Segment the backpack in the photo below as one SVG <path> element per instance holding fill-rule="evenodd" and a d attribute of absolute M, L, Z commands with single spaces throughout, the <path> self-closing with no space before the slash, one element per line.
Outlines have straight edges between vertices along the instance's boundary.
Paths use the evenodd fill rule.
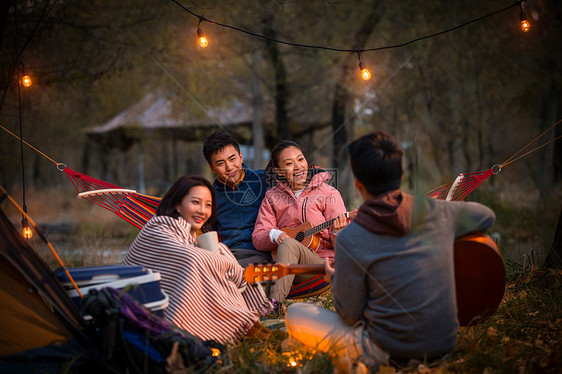
<path fill-rule="evenodd" d="M 213 365 L 218 360 L 213 354 L 213 347 L 222 350 L 223 346 L 215 341 L 204 341 L 188 332 L 153 314 L 129 295 L 112 288 L 107 287 L 99 290 L 91 289 L 84 298 L 82 312 L 92 316 L 98 334 L 101 351 L 101 360 L 110 371 L 121 373 L 168 373 L 188 367 L 198 369 Z"/>

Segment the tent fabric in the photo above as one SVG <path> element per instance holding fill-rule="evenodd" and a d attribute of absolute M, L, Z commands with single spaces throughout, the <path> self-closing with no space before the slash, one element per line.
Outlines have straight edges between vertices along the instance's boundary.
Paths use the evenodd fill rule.
<path fill-rule="evenodd" d="M 72 336 L 62 323 L 49 308 L 25 278 L 4 258 L 0 258 L 0 313 L 0 356 L 14 354 L 25 350 L 32 349 L 55 343 L 67 342 Z"/>
<path fill-rule="evenodd" d="M 76 305 L 68 296 L 50 268 L 31 248 L 0 209 L 0 372 L 51 372 L 52 364 L 61 367 L 68 361 L 78 365 L 89 359 L 95 348 L 89 336 L 90 332 Z M 43 357 L 46 361 L 42 361 L 37 357 Z"/>

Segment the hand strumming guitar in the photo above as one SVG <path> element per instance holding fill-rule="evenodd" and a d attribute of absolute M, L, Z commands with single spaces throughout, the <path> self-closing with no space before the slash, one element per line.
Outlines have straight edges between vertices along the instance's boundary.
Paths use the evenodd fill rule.
<path fill-rule="evenodd" d="M 287 234 L 288 233 L 282 232 L 279 236 L 276 241 L 277 244 L 280 244 L 284 239 L 289 238 L 291 237 Z"/>
<path fill-rule="evenodd" d="M 347 225 L 350 221 L 348 217 L 350 213 L 342 213 L 335 218 L 333 223 L 333 227 L 334 231 L 336 234 Z M 292 237 L 287 234 L 288 233 L 282 232 L 278 237 L 276 241 L 276 244 L 280 244 L 284 239 Z"/>

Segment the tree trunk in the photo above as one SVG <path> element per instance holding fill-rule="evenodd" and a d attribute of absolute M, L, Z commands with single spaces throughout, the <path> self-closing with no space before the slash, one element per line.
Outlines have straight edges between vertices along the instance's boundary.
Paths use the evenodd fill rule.
<path fill-rule="evenodd" d="M 351 173 L 349 173 L 348 158 L 346 147 L 349 139 L 347 126 L 348 118 L 352 118 L 348 113 L 354 97 L 351 93 L 348 88 L 352 72 L 360 73 L 357 68 L 351 70 L 349 58 L 344 58 L 341 68 L 341 72 L 334 88 L 334 93 L 332 107 L 332 121 L 331 125 L 333 132 L 332 136 L 333 142 L 333 166 L 339 175 L 339 189 L 344 201 L 348 201 L 351 197 L 352 185 Z M 356 34 L 350 39 L 355 41 L 353 49 L 360 49 L 364 48 L 372 32 L 383 16 L 387 1 L 374 1 L 370 12 L 364 19 Z"/>
<path fill-rule="evenodd" d="M 287 139 L 291 139 L 291 133 L 288 125 L 287 104 L 289 96 L 286 67 L 280 55 L 277 43 L 266 39 L 265 45 L 268 56 L 273 66 L 274 71 L 275 87 L 274 97 L 275 99 L 275 118 L 277 125 L 277 133 L 275 137 L 277 142 Z M 271 38 L 276 38 L 276 32 L 272 26 L 273 22 L 273 17 L 270 15 L 266 15 L 263 20 L 264 24 L 264 35 Z"/>
<path fill-rule="evenodd" d="M 558 221 L 552 245 L 550 249 L 549 253 L 545 262 L 545 266 L 551 268 L 558 269 L 562 268 L 562 208 L 560 214 Z"/>
<path fill-rule="evenodd" d="M 139 193 L 144 194 L 145 194 L 145 188 L 144 167 L 144 148 L 142 138 L 138 143 L 138 162 L 137 166 L 138 170 L 138 179 Z"/>
<path fill-rule="evenodd" d="M 252 132 L 254 155 L 252 162 L 252 168 L 257 169 L 264 168 L 264 163 L 263 152 L 264 148 L 263 113 L 263 97 L 260 93 L 260 82 L 258 74 L 257 74 L 259 62 L 261 61 L 260 55 L 258 50 L 253 52 L 252 61 L 252 97 L 253 111 Z"/>

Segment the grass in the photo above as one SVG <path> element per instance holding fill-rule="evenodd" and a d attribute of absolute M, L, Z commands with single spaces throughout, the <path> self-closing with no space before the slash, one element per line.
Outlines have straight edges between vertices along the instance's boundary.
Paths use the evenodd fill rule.
<path fill-rule="evenodd" d="M 446 359 L 431 363 L 416 363 L 400 368 L 385 366 L 380 369 L 380 373 L 537 373 L 557 373 L 562 371 L 562 271 L 536 266 L 541 261 L 533 256 L 539 246 L 547 247 L 552 241 L 552 230 L 547 227 L 554 227 L 559 202 L 553 199 L 554 210 L 543 207 L 534 211 L 526 205 L 518 209 L 498 201 L 490 203 L 499 218 L 495 228 L 505 240 L 500 241 L 500 248 L 505 261 L 508 275 L 505 295 L 496 313 L 480 324 L 463 328 L 459 331 L 456 347 Z M 138 231 L 109 212 L 92 204 L 76 199 L 70 201 L 58 192 L 53 191 L 40 194 L 29 194 L 27 203 L 31 217 L 47 231 L 47 236 L 68 267 L 117 263 Z M 275 334 L 265 342 L 246 339 L 222 353 L 220 363 L 204 370 L 209 373 L 324 373 L 333 371 L 330 354 L 312 351 L 283 338 L 283 334 Z M 30 243 L 53 268 L 59 266 L 44 244 L 36 237 Z M 323 295 L 305 300 L 332 309 L 332 294 L 328 292 Z M 3 203 L 2 208 L 18 228 L 22 215 Z M 46 204 L 63 208 L 64 212 L 47 209 Z"/>
<path fill-rule="evenodd" d="M 525 373 L 559 373 L 562 369 L 562 271 L 531 266 L 526 272 L 513 272 L 509 275 L 504 297 L 496 313 L 487 320 L 477 325 L 460 328 L 455 349 L 446 359 L 433 363 L 412 362 L 402 367 L 383 366 L 379 369 L 379 373 Z M 317 373 L 333 372 L 331 355 L 309 350 L 295 343 L 289 343 L 280 335 L 274 335 L 269 341 L 258 344 L 251 339 L 247 339 L 228 349 L 221 359 L 221 363 L 207 370 L 210 373 Z M 305 300 L 331 309 L 332 300 L 331 292 Z"/>

